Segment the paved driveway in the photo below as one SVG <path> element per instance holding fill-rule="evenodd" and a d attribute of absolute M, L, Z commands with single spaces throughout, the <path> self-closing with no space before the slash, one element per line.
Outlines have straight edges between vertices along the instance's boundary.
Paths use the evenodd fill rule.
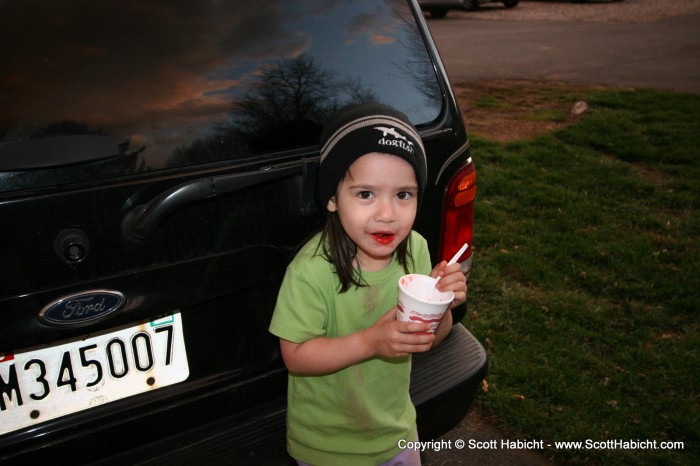
<path fill-rule="evenodd" d="M 631 87 L 651 87 L 700 93 L 700 13 L 641 23 L 575 22 L 563 21 L 514 21 L 470 20 L 463 15 L 448 16 L 445 20 L 428 20 L 428 24 L 453 83 L 484 79 L 536 79 Z"/>

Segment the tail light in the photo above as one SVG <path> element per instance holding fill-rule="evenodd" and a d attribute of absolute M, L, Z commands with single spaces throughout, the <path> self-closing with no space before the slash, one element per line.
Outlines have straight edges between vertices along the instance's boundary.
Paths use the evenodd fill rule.
<path fill-rule="evenodd" d="M 465 164 L 457 171 L 451 179 L 446 189 L 443 201 L 443 209 L 441 231 L 441 240 L 439 251 L 439 257 L 443 260 L 449 260 L 460 248 L 466 241 L 470 246 L 459 260 L 463 262 L 472 256 L 472 241 L 474 214 L 474 202 L 476 195 L 476 171 L 470 157 Z"/>

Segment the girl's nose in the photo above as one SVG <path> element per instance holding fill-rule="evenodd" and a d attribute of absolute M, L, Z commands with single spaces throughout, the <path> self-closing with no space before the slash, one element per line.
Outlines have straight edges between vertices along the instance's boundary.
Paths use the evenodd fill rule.
<path fill-rule="evenodd" d="M 395 212 L 393 203 L 389 200 L 382 200 L 377 203 L 377 208 L 375 217 L 376 221 L 384 223 L 393 222 L 395 219 Z"/>

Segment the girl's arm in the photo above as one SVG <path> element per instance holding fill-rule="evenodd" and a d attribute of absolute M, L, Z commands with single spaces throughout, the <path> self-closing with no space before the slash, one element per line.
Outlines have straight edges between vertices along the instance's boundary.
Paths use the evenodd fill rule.
<path fill-rule="evenodd" d="M 280 339 L 282 357 L 289 371 L 299 375 L 318 375 L 332 373 L 374 357 L 396 358 L 413 353 L 426 351 L 443 340 L 450 331 L 452 324 L 451 311 L 446 313 L 435 334 L 426 334 L 416 333 L 428 331 L 428 324 L 401 322 L 396 319 L 396 308 L 393 308 L 370 327 L 342 337 L 317 337 L 302 343 L 295 343 L 284 339 Z M 448 266 L 444 261 L 433 269 L 432 276 L 442 275 L 437 287 L 442 291 L 450 290 L 454 292 L 455 298 L 449 308 L 453 308 L 465 302 L 466 298 L 466 278 L 461 272 L 459 263 Z"/>
<path fill-rule="evenodd" d="M 280 339 L 282 357 L 288 370 L 296 375 L 320 375 L 335 372 L 374 357 L 396 358 L 413 353 L 426 351 L 431 348 L 436 335 L 415 333 L 428 331 L 428 324 L 401 322 L 396 319 L 396 308 L 393 308 L 370 327 L 342 337 L 317 337 L 299 344 L 284 339 Z"/>

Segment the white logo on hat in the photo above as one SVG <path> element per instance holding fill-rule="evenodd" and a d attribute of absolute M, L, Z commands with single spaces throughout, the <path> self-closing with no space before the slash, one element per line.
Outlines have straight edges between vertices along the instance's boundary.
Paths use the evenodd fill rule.
<path fill-rule="evenodd" d="M 400 147 L 408 152 L 413 153 L 414 151 L 413 146 L 413 142 L 409 141 L 406 137 L 402 135 L 394 128 L 380 126 L 373 128 L 382 132 L 384 137 L 378 141 L 378 144 L 383 145 L 387 145 Z M 395 138 L 393 141 L 385 139 L 387 135 L 391 135 Z M 403 142 L 396 139 L 398 139 L 402 140 L 406 142 Z"/>
<path fill-rule="evenodd" d="M 386 137 L 388 133 L 396 138 L 399 138 L 405 140 L 410 144 L 413 144 L 408 141 L 406 137 L 397 132 L 395 128 L 381 127 L 382 126 L 373 128 L 382 132 L 384 137 Z"/>

